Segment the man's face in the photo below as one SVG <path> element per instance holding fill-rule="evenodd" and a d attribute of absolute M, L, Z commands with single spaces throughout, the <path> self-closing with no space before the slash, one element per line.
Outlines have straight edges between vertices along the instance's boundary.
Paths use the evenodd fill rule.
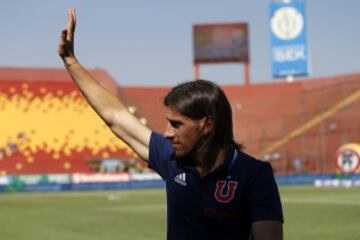
<path fill-rule="evenodd" d="M 205 124 L 205 118 L 198 120 L 194 120 L 183 115 L 177 112 L 172 110 L 168 107 L 166 109 L 165 117 L 168 121 L 166 129 L 164 133 L 164 137 L 172 141 L 172 145 L 176 155 L 176 157 L 182 157 L 189 153 L 200 138 L 203 135 L 207 133 L 207 128 Z"/>

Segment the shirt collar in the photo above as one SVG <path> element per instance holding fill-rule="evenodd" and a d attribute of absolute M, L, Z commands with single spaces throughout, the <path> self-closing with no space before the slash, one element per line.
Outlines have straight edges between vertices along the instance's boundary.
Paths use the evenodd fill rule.
<path fill-rule="evenodd" d="M 231 145 L 226 155 L 224 162 L 216 168 L 213 172 L 214 173 L 225 173 L 229 172 L 232 167 L 234 164 L 237 158 L 237 154 L 236 147 L 233 145 Z"/>
<path fill-rule="evenodd" d="M 221 173 L 225 173 L 229 172 L 236 161 L 238 154 L 235 145 L 231 145 L 228 150 L 226 155 L 225 158 L 224 162 L 211 172 L 209 175 Z M 193 159 L 188 158 L 184 158 L 179 161 L 177 161 L 177 165 L 178 164 L 184 169 L 188 169 L 197 172 L 195 168 L 195 164 L 193 160 Z M 175 153 L 174 151 L 171 156 L 171 160 L 176 160 Z"/>

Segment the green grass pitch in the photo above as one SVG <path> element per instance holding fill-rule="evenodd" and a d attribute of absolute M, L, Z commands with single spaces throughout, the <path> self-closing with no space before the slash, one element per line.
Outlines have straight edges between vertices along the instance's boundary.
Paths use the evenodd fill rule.
<path fill-rule="evenodd" d="M 41 193 L 22 193 L 0 194 L 0 240 L 23 240 L 27 239 L 46 240 L 111 240 L 115 239 L 144 240 L 153 240 L 165 239 L 166 231 L 166 212 L 165 195 L 162 189 L 150 190 L 109 191 L 89 192 Z M 320 240 L 347 240 L 360 239 L 360 188 L 328 188 L 300 187 L 280 187 L 285 217 L 284 231 L 285 239 L 296 240 L 309 240 L 313 239 Z"/>

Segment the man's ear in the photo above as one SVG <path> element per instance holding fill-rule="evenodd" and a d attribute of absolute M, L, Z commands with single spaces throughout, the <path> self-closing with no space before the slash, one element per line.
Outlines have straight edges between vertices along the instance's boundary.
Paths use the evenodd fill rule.
<path fill-rule="evenodd" d="M 205 117 L 204 120 L 203 131 L 204 129 L 204 135 L 206 135 L 210 134 L 213 129 L 214 122 L 212 117 Z"/>

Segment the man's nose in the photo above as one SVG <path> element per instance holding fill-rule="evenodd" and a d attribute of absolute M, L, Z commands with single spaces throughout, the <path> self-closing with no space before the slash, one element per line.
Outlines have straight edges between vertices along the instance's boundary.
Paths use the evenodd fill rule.
<path fill-rule="evenodd" d="M 165 138 L 172 139 L 174 136 L 174 128 L 168 123 L 164 133 Z"/>

